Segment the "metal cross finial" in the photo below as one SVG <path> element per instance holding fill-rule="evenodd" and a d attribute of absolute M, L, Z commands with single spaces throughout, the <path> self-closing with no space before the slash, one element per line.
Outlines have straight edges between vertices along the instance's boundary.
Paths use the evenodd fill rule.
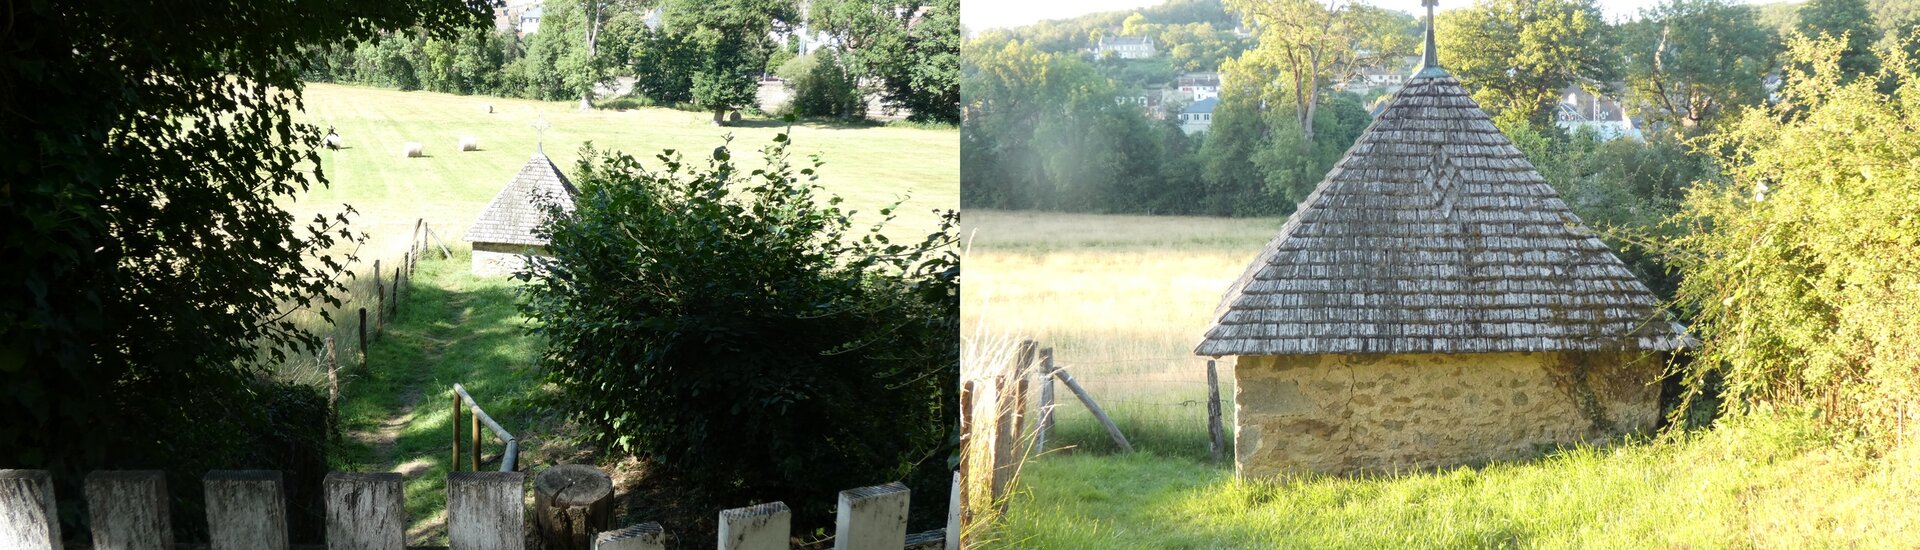
<path fill-rule="evenodd" d="M 544 132 L 550 128 L 551 126 L 543 116 L 538 116 L 534 122 L 529 126 L 536 131 L 537 147 L 537 153 L 544 155 L 543 142 Z"/>
<path fill-rule="evenodd" d="M 1435 33 L 1435 21 L 1434 10 L 1439 0 L 1422 0 L 1421 4 L 1427 8 L 1427 14 L 1425 38 L 1425 48 L 1421 70 L 1429 68 L 1438 68 Z"/>

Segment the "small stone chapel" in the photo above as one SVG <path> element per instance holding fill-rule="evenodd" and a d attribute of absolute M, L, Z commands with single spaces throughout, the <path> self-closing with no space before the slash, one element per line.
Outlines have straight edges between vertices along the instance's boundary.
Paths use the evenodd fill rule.
<path fill-rule="evenodd" d="M 545 255 L 546 240 L 535 235 L 534 230 L 545 220 L 546 212 L 540 201 L 544 198 L 558 202 L 563 211 L 572 212 L 578 190 L 542 151 L 535 154 L 487 205 L 465 235 L 464 240 L 472 243 L 472 273 L 484 276 L 506 276 L 521 268 L 533 255 Z"/>
<path fill-rule="evenodd" d="M 1573 212 L 1437 59 L 1432 22 L 1433 0 L 1429 0 L 1424 62 L 1224 296 L 1197 355 L 1235 358 L 1235 465 L 1242 477 L 1266 477 L 1288 472 L 1355 473 L 1434 468 L 1529 456 L 1543 446 L 1600 440 L 1619 433 L 1652 429 L 1658 417 L 1659 383 L 1666 354 L 1686 345 L 1684 330 L 1668 318 L 1651 292 Z"/>

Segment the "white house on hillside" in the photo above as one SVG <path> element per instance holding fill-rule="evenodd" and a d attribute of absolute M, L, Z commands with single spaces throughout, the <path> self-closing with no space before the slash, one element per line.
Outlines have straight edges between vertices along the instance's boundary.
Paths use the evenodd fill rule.
<path fill-rule="evenodd" d="M 1191 135 L 1207 131 L 1210 127 L 1213 120 L 1212 117 L 1219 100 L 1215 97 L 1194 102 L 1186 107 L 1179 116 L 1181 130 L 1187 135 Z"/>
<path fill-rule="evenodd" d="M 1101 37 L 1094 49 L 1095 56 L 1105 57 L 1110 53 L 1122 59 L 1143 59 L 1152 58 L 1155 54 L 1155 46 L 1152 40 L 1146 37 Z"/>
<path fill-rule="evenodd" d="M 1181 94 L 1190 101 L 1198 101 L 1219 97 L 1222 82 L 1221 75 L 1216 72 L 1185 73 L 1177 78 L 1176 83 Z"/>

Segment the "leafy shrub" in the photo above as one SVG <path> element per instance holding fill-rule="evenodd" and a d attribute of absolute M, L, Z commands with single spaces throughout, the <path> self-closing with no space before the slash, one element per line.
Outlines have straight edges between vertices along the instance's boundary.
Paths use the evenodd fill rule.
<path fill-rule="evenodd" d="M 763 151 L 768 167 L 744 173 L 725 146 L 715 148 L 702 169 L 671 150 L 657 156 L 664 168 L 650 171 L 628 155 L 583 151 L 576 211 L 567 216 L 556 209 L 542 232 L 550 236 L 552 259 L 518 275 L 530 281 L 523 306 L 548 344 L 543 361 L 548 379 L 564 391 L 575 417 L 609 450 L 644 456 L 687 487 L 690 499 L 725 506 L 780 499 L 793 507 L 801 525 L 824 525 L 839 490 L 896 480 L 939 478 L 941 483 L 914 495 L 917 503 L 945 503 L 945 476 L 913 472 L 947 472 L 958 360 L 958 257 L 951 247 L 957 214 L 949 212 L 938 230 L 912 245 L 891 243 L 878 226 L 856 231 L 838 197 L 820 201 L 813 181 L 820 162 L 796 171 L 786 158 L 784 134 Z"/>
<path fill-rule="evenodd" d="M 1897 49 L 1883 52 L 1884 74 L 1854 78 L 1842 70 L 1845 41 L 1790 39 L 1785 84 L 1778 104 L 1750 110 L 1724 125 L 1708 141 L 1729 171 L 1730 181 L 1696 185 L 1674 221 L 1692 230 L 1674 241 L 1673 261 L 1686 273 L 1677 297 L 1695 320 L 1691 330 L 1705 341 L 1688 379 L 1698 388 L 1713 374 L 1724 375 L 1730 413 L 1761 407 L 1818 410 L 1824 422 L 1887 434 L 1905 415 L 1905 407 L 1920 395 L 1920 325 L 1912 318 L 1920 304 L 1920 232 L 1920 194 L 1914 193 L 1920 150 L 1920 85 L 1914 62 Z M 1898 91 L 1891 95 L 1881 92 L 1883 84 Z"/>
<path fill-rule="evenodd" d="M 793 114 L 804 117 L 827 117 L 843 119 L 856 119 L 865 117 L 866 103 L 857 81 L 857 77 L 848 71 L 839 58 L 832 50 L 822 50 L 815 53 L 798 56 L 779 66 L 778 74 L 791 85 L 792 95 L 788 108 Z"/>

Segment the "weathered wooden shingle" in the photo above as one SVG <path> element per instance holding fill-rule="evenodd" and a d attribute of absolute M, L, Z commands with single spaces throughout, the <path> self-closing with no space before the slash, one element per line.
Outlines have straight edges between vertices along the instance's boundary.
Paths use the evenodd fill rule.
<path fill-rule="evenodd" d="M 572 212 L 577 190 L 560 170 L 543 154 L 536 153 L 520 170 L 501 192 L 494 197 L 466 233 L 464 241 L 542 246 L 548 243 L 534 235 L 533 230 L 545 219 L 545 211 L 538 199 L 543 197 L 558 201 L 563 211 Z"/>
<path fill-rule="evenodd" d="M 1410 79 L 1225 295 L 1197 354 L 1209 356 L 1350 353 L 1459 353 L 1533 351 L 1670 350 L 1683 346 L 1683 330 L 1670 321 L 1654 296 L 1574 213 L 1447 71 L 1431 66 Z"/>

